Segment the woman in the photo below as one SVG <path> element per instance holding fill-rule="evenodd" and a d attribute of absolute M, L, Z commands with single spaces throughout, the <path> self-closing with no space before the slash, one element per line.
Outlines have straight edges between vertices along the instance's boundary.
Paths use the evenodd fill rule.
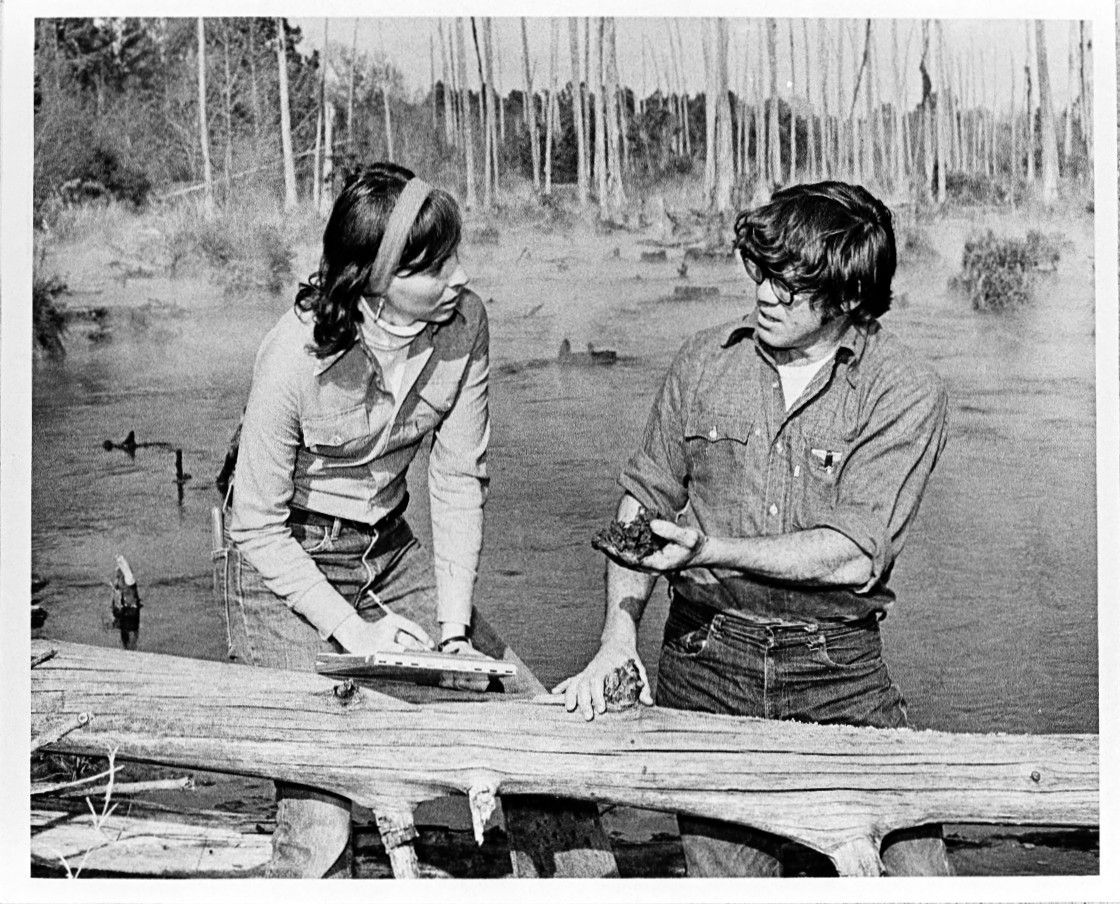
<path fill-rule="evenodd" d="M 225 596 L 231 658 L 261 666 L 313 670 L 320 650 L 364 654 L 386 650 L 435 648 L 446 653 L 475 655 L 470 638 L 473 589 L 482 541 L 488 433 L 488 319 L 479 297 L 466 288 L 467 277 L 457 257 L 462 222 L 454 199 L 396 165 L 380 163 L 350 176 L 336 201 L 325 230 L 320 268 L 298 291 L 295 305 L 265 337 L 256 359 L 234 475 L 230 537 L 239 568 L 226 567 Z M 349 800 L 300 786 L 277 783 L 279 806 L 268 875 L 318 876 L 344 870 L 350 815 Z M 422 442 L 432 443 L 428 470 L 433 556 L 420 547 L 403 516 L 407 504 L 406 471 Z"/>

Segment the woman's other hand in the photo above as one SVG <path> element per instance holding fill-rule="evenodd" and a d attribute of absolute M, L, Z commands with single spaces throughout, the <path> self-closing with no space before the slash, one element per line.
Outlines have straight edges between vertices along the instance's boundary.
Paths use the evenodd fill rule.
<path fill-rule="evenodd" d="M 402 616 L 389 612 L 376 622 L 367 622 L 356 613 L 341 624 L 332 635 L 344 649 L 351 654 L 368 655 L 377 652 L 397 652 L 409 650 L 431 650 L 435 645 L 423 628 L 413 621 Z"/>

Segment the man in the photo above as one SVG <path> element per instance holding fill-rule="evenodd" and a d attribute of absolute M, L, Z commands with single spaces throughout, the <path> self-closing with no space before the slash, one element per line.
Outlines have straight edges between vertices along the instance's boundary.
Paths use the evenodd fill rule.
<path fill-rule="evenodd" d="M 907 726 L 905 703 L 882 661 L 878 624 L 894 602 L 887 583 L 945 439 L 947 395 L 937 374 L 877 323 L 890 306 L 896 251 L 890 212 L 863 187 L 827 182 L 779 190 L 767 205 L 739 214 L 735 246 L 757 290 L 757 307 L 746 320 L 702 331 L 685 343 L 672 364 L 651 411 L 642 441 L 622 472 L 618 520 L 628 522 L 645 509 L 664 547 L 640 560 L 624 555 L 608 563 L 606 613 L 600 650 L 583 671 L 558 685 L 569 711 L 578 708 L 588 720 L 604 710 L 603 678 L 632 658 L 646 676 L 636 646 L 639 621 L 658 574 L 668 577 L 671 602 L 659 664 L 657 703 L 666 707 L 769 718 L 888 727 Z M 689 875 L 777 875 L 793 872 L 809 853 L 767 833 L 710 820 L 678 817 Z M 938 825 L 889 834 L 881 855 L 888 874 L 949 874 Z M 654 703 L 647 688 L 641 702 Z"/>

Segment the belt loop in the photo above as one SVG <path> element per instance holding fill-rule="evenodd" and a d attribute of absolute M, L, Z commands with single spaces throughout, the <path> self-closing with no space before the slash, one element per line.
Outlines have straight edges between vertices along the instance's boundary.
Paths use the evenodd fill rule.
<path fill-rule="evenodd" d="M 342 527 L 342 519 L 338 517 L 335 517 L 330 532 L 330 538 L 332 543 L 338 540 Z"/>

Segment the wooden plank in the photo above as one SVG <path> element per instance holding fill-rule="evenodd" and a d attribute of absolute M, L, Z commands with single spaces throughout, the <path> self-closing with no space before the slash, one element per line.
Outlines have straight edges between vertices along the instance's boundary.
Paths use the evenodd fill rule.
<path fill-rule="evenodd" d="M 490 786 L 503 795 L 546 795 L 708 816 L 743 823 L 796 840 L 826 854 L 862 864 L 863 838 L 873 847 L 892 829 L 930 822 L 1098 825 L 1098 738 L 1094 735 L 985 735 L 811 725 L 641 707 L 584 722 L 580 716 L 521 698 L 415 705 L 363 687 L 345 699 L 333 694 L 335 682 L 321 676 L 55 642 L 58 654 L 32 671 L 32 726 L 89 711 L 91 722 L 49 746 L 63 752 L 99 754 L 116 745 L 117 757 L 306 782 L 374 807 L 393 800 L 409 805 L 428 798 Z"/>
<path fill-rule="evenodd" d="M 266 864 L 272 852 L 269 835 L 243 833 L 224 826 L 187 824 L 183 822 L 129 817 L 112 813 L 98 825 L 90 812 L 74 813 L 33 808 L 31 815 L 31 855 L 33 864 L 54 868 L 68 866 L 72 872 L 90 870 L 163 877 L 183 877 L 200 878 L 243 875 Z"/>

